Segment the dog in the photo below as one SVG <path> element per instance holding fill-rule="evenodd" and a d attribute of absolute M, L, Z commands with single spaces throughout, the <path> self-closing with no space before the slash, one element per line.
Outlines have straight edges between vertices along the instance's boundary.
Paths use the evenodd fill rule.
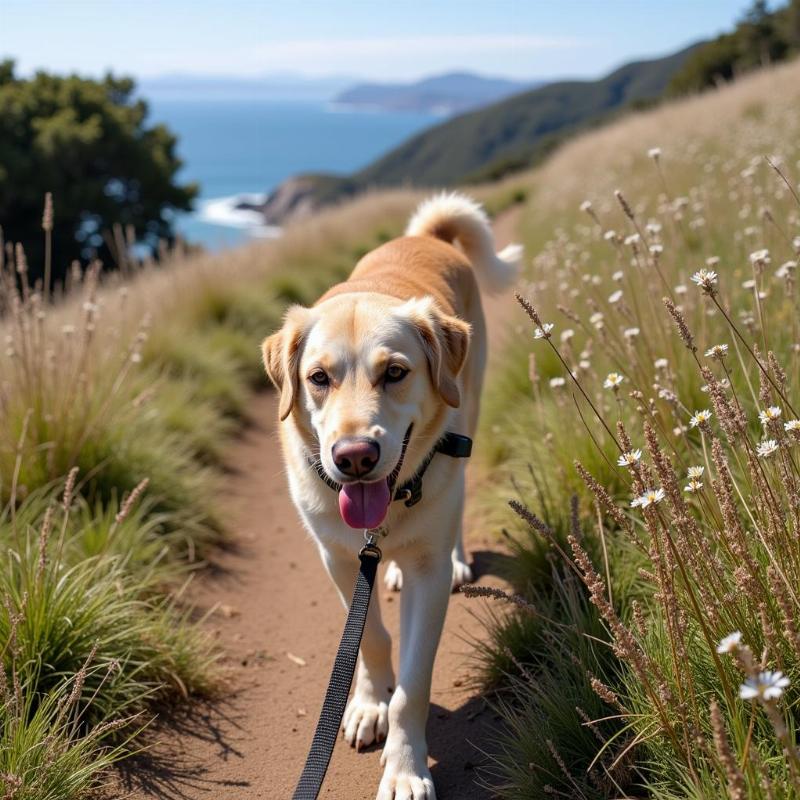
<path fill-rule="evenodd" d="M 347 607 L 352 590 L 363 529 L 380 529 L 388 533 L 378 544 L 392 559 L 384 578 L 391 589 L 402 586 L 401 639 L 398 681 L 394 682 L 390 637 L 382 622 L 377 594 L 373 597 L 364 630 L 354 690 L 343 719 L 344 739 L 357 750 L 385 740 L 377 800 L 435 800 L 435 790 L 428 766 L 425 730 L 429 706 L 432 670 L 451 589 L 472 579 L 463 546 L 464 460 L 432 453 L 446 432 L 472 436 L 476 427 L 488 345 L 480 291 L 499 292 L 514 281 L 522 249 L 514 244 L 496 255 L 490 222 L 482 208 L 463 194 L 436 195 L 422 203 L 411 217 L 404 236 L 389 241 L 362 257 L 347 280 L 331 288 L 310 308 L 294 305 L 286 312 L 282 328 L 262 342 L 265 370 L 279 392 L 280 437 L 292 498 L 305 525 L 317 543 L 324 564 Z M 422 497 L 414 506 L 392 501 L 395 489 L 417 474 L 429 458 L 422 482 Z"/>

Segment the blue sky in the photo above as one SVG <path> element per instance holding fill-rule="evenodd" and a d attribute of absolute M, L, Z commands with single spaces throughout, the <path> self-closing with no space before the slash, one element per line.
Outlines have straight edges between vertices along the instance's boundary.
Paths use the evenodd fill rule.
<path fill-rule="evenodd" d="M 254 77 L 268 73 L 289 72 L 312 76 L 345 75 L 376 79 L 411 79 L 457 67 L 522 78 L 598 75 L 634 57 L 664 54 L 699 38 L 714 35 L 730 27 L 750 4 L 747 0 L 477 0 L 372 0 L 302 0 L 278 2 L 249 0 L 157 0 L 0 0 L 0 57 L 14 57 L 23 73 L 38 68 L 98 75 L 109 69 L 141 78 L 173 73 Z"/>

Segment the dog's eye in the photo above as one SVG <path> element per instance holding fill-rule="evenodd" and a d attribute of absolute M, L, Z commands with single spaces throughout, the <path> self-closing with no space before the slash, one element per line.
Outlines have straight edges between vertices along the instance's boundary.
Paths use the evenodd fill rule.
<path fill-rule="evenodd" d="M 329 377 L 323 370 L 319 369 L 309 375 L 309 380 L 314 384 L 318 386 L 329 386 Z"/>
<path fill-rule="evenodd" d="M 386 382 L 392 383 L 401 381 L 405 377 L 408 372 L 408 370 L 401 366 L 394 363 L 393 365 L 389 366 L 385 374 Z"/>

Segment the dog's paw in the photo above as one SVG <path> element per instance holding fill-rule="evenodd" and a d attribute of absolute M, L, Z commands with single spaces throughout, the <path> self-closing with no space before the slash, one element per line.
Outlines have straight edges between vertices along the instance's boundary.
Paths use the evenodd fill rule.
<path fill-rule="evenodd" d="M 384 577 L 384 585 L 389 591 L 398 592 L 402 589 L 402 571 L 395 561 L 390 561 L 386 569 Z"/>
<path fill-rule="evenodd" d="M 453 568 L 451 589 L 455 591 L 461 586 L 473 582 L 473 574 L 469 565 L 453 557 Z"/>
<path fill-rule="evenodd" d="M 397 768 L 387 765 L 380 784 L 376 800 L 436 800 L 436 793 L 431 775 L 427 767 L 420 769 L 409 769 Z"/>
<path fill-rule="evenodd" d="M 374 743 L 381 743 L 386 739 L 388 732 L 388 703 L 356 695 L 351 700 L 347 707 L 343 718 L 342 729 L 345 739 L 350 746 L 360 750 L 369 746 Z"/>

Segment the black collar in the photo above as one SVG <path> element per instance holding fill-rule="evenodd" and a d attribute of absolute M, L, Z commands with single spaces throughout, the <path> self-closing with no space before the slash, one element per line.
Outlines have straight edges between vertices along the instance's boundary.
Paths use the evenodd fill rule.
<path fill-rule="evenodd" d="M 417 504 L 422 498 L 422 480 L 435 455 L 439 453 L 455 458 L 465 458 L 470 457 L 472 449 L 472 439 L 466 436 L 446 431 L 434 447 L 426 456 L 413 476 L 394 490 L 392 501 L 404 501 L 405 507 L 411 507 Z M 310 465 L 314 467 L 321 480 L 332 489 L 337 492 L 342 488 L 340 484 L 332 479 L 325 470 L 320 459 L 314 460 L 309 458 Z M 411 429 L 409 428 L 403 443 L 400 460 L 398 466 L 401 466 L 409 441 Z M 393 482 L 390 475 L 390 487 Z"/>

